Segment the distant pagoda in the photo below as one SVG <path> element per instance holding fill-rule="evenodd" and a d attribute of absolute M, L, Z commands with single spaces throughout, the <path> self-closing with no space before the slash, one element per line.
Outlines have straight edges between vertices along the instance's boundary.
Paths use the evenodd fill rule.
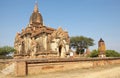
<path fill-rule="evenodd" d="M 105 50 L 106 52 L 106 48 L 105 43 L 102 38 L 98 41 L 98 49 L 99 55 L 97 56 L 102 57 L 106 57 Z"/>

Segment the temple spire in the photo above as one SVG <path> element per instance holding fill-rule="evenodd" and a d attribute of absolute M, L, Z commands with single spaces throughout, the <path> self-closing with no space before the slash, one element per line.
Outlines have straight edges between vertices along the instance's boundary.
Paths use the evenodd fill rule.
<path fill-rule="evenodd" d="M 36 23 L 40 25 L 43 25 L 43 20 L 42 16 L 39 12 L 38 6 L 38 2 L 35 2 L 35 4 L 33 12 L 31 16 L 30 15 L 30 20 L 29 24 L 36 24 Z"/>
<path fill-rule="evenodd" d="M 39 12 L 38 7 L 38 1 L 36 1 L 35 4 L 34 8 L 34 12 Z"/>

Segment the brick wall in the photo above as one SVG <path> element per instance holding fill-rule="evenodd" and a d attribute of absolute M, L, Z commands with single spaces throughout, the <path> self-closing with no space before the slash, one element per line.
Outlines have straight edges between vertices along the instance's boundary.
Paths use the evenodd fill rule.
<path fill-rule="evenodd" d="M 23 76 L 31 74 L 36 74 L 50 72 L 61 71 L 74 69 L 79 68 L 89 68 L 93 67 L 102 66 L 110 64 L 120 64 L 120 58 L 101 58 L 103 59 L 99 58 L 95 58 L 91 59 L 92 58 L 88 59 L 82 59 L 78 58 L 80 59 L 42 59 L 26 60 L 20 60 L 18 61 L 17 59 L 16 64 L 16 72 L 15 70 L 16 76 Z"/>

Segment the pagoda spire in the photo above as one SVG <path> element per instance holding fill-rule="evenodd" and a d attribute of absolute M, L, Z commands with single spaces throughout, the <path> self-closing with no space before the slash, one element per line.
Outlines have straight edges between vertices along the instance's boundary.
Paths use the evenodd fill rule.
<path fill-rule="evenodd" d="M 34 8 L 34 12 L 39 12 L 38 7 L 38 1 L 36 1 L 35 4 Z"/>
<path fill-rule="evenodd" d="M 38 6 L 38 2 L 36 0 L 33 12 L 31 16 L 30 15 L 30 19 L 29 24 L 33 24 L 37 23 L 38 24 L 43 25 L 43 20 L 42 16 L 39 11 Z"/>

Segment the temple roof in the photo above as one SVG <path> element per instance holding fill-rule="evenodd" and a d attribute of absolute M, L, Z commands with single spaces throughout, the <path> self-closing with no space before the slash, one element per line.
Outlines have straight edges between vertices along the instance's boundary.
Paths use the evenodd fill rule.
<path fill-rule="evenodd" d="M 104 41 L 101 37 L 99 41 L 100 42 L 104 42 Z"/>
<path fill-rule="evenodd" d="M 36 2 L 32 15 L 30 17 L 29 24 L 33 24 L 36 23 L 42 25 L 43 25 L 43 20 L 42 16 L 39 12 L 38 8 L 38 4 Z"/>
<path fill-rule="evenodd" d="M 42 16 L 39 12 L 38 8 L 38 4 L 36 3 L 32 14 L 30 18 L 30 21 L 28 25 L 25 29 L 22 29 L 22 31 L 19 36 L 22 38 L 25 36 L 28 36 L 32 38 L 33 37 L 37 37 L 42 34 L 45 33 L 49 36 L 48 39 L 49 40 L 54 39 L 52 38 L 57 38 L 64 37 L 62 38 L 66 39 L 70 36 L 68 36 L 68 32 L 64 31 L 60 26 L 58 29 L 56 29 L 49 27 L 43 25 L 43 21 Z"/>

